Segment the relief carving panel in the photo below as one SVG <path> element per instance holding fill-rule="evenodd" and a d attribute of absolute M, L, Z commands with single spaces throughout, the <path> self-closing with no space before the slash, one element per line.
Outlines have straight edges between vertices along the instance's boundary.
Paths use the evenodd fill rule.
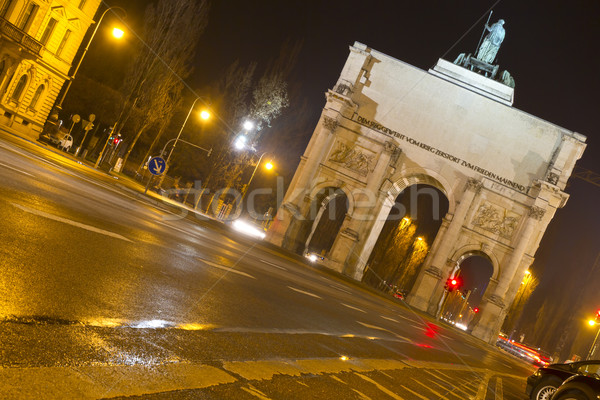
<path fill-rule="evenodd" d="M 351 146 L 343 142 L 338 141 L 328 160 L 328 161 L 339 164 L 345 168 L 357 173 L 362 176 L 367 176 L 372 169 L 372 166 L 374 162 L 375 154 L 363 148 L 356 146 Z"/>
<path fill-rule="evenodd" d="M 519 215 L 515 213 L 510 212 L 502 207 L 492 204 L 488 202 L 484 202 L 479 208 L 472 222 L 472 225 L 499 235 L 504 238 L 509 239 L 511 238 L 519 222 Z"/>

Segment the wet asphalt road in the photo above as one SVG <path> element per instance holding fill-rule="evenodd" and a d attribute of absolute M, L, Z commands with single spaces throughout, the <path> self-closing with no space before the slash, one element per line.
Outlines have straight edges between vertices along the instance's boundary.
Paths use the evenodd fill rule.
<path fill-rule="evenodd" d="M 332 273 L 308 265 L 296 257 L 231 231 L 227 227 L 186 214 L 166 203 L 158 203 L 134 192 L 117 179 L 62 157 L 56 150 L 6 137 L 0 141 L 0 393 L 7 398 L 104 398 L 135 395 L 144 398 L 185 398 L 286 399 L 291 398 L 424 399 L 524 399 L 524 378 L 532 372 L 532 368 L 461 332 L 434 321 L 392 299 L 386 298 Z"/>

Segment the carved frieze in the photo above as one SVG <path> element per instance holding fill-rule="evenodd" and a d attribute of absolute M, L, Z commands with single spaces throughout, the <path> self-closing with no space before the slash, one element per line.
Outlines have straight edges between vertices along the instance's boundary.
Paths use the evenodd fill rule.
<path fill-rule="evenodd" d="M 345 168 L 355 172 L 362 176 L 366 176 L 372 169 L 372 165 L 374 161 L 375 154 L 359 147 L 354 147 L 340 141 L 338 141 L 335 148 L 331 154 L 328 160 L 335 163 L 339 164 Z"/>
<path fill-rule="evenodd" d="M 520 217 L 515 213 L 512 213 L 501 207 L 485 201 L 479 208 L 476 215 L 471 223 L 475 226 L 499 235 L 504 238 L 510 239 L 512 236 L 517 226 Z"/>

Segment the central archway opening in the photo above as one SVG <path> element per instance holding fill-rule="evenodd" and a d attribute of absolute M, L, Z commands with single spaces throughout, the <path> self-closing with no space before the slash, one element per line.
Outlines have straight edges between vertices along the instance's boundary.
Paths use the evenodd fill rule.
<path fill-rule="evenodd" d="M 468 253 L 464 255 L 459 259 L 451 276 L 457 279 L 458 284 L 456 288 L 451 288 L 445 293 L 445 297 L 440 312 L 440 317 L 448 322 L 453 324 L 462 329 L 466 330 L 471 324 L 476 317 L 479 311 L 479 305 L 493 275 L 493 265 L 488 256 L 484 253 L 476 251 Z"/>
<path fill-rule="evenodd" d="M 362 281 L 380 290 L 389 291 L 405 295 L 412 289 L 418 273 L 425 259 L 441 225 L 443 218 L 448 212 L 449 204 L 447 198 L 440 190 L 433 186 L 421 184 L 416 184 L 408 187 L 398 195 L 390 211 L 369 258 Z"/>

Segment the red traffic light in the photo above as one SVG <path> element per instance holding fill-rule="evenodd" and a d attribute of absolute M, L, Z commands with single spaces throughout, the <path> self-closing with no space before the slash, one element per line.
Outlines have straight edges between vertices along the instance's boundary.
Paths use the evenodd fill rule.
<path fill-rule="evenodd" d="M 479 308 L 475 307 L 473 310 L 474 313 L 478 313 L 479 312 Z"/>
<path fill-rule="evenodd" d="M 450 292 L 454 290 L 459 288 L 462 284 L 462 281 L 457 277 L 453 277 L 455 278 L 448 278 L 446 282 L 445 289 Z"/>

